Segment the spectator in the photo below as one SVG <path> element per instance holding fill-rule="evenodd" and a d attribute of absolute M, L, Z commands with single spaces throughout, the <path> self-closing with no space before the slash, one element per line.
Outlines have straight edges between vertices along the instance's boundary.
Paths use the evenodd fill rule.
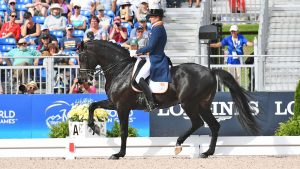
<path fill-rule="evenodd" d="M 114 18 L 114 23 L 112 28 L 110 32 L 110 40 L 113 40 L 118 43 L 122 43 L 126 41 L 128 35 L 127 34 L 127 29 L 122 27 L 120 18 L 118 16 Z"/>
<path fill-rule="evenodd" d="M 149 38 L 149 33 L 147 25 L 147 19 L 145 17 L 141 17 L 139 20 L 138 25 L 137 27 L 141 26 L 143 29 L 143 35 L 145 38 Z M 136 37 L 136 29 L 138 28 L 134 28 L 130 33 L 130 37 Z"/>
<path fill-rule="evenodd" d="M 70 3 L 69 9 L 72 9 L 74 6 L 74 4 L 80 4 L 81 8 L 81 10 L 83 10 L 90 11 L 92 15 L 94 15 L 96 8 L 96 0 L 71 0 Z"/>
<path fill-rule="evenodd" d="M 33 0 L 32 3 L 26 4 L 26 8 L 28 8 L 28 12 L 30 12 L 32 16 L 42 16 L 46 17 L 47 15 L 47 11 L 49 7 L 50 1 L 52 0 Z"/>
<path fill-rule="evenodd" d="M 97 17 L 99 18 L 99 27 L 106 30 L 107 31 L 109 30 L 111 22 L 111 18 L 105 15 L 104 12 L 105 9 L 103 4 L 99 4 L 97 7 L 98 15 Z"/>
<path fill-rule="evenodd" d="M 10 50 L 7 54 L 7 56 L 12 57 L 13 63 L 12 65 L 15 66 L 24 66 L 33 65 L 33 58 L 19 58 L 17 57 L 32 56 L 40 56 L 41 54 L 39 51 L 30 49 L 31 48 L 27 48 L 27 43 L 25 39 L 23 38 L 18 41 L 18 43 L 17 48 Z M 16 70 L 14 73 L 14 78 L 21 80 L 22 76 L 23 76 L 22 72 L 23 72 L 21 69 L 16 69 Z M 25 74 L 22 82 L 27 82 L 28 74 L 28 70 L 25 69 L 24 72 Z M 17 72 L 18 70 L 18 73 Z M 18 78 L 17 76 L 18 75 Z"/>
<path fill-rule="evenodd" d="M 68 13 L 72 10 L 69 10 L 68 5 L 65 1 L 66 0 L 52 0 L 52 4 L 55 3 L 59 4 L 61 6 L 62 10 L 61 15 L 67 18 L 68 17 Z"/>
<path fill-rule="evenodd" d="M 148 4 L 148 0 L 141 0 L 137 10 L 135 14 L 138 21 L 140 21 L 140 18 L 146 18 L 147 15 L 149 11 Z"/>
<path fill-rule="evenodd" d="M 79 45 L 80 47 L 81 42 L 80 38 L 77 38 L 73 37 L 72 32 L 73 34 L 74 29 L 73 25 L 69 24 L 68 24 L 66 28 L 66 36 L 62 38 L 60 45 L 61 47 L 61 51 L 67 50 L 76 51 L 78 47 Z"/>
<path fill-rule="evenodd" d="M 4 23 L 4 24 L 1 28 L 1 32 L 0 37 L 3 38 L 10 38 L 8 37 L 15 38 L 17 40 L 19 40 L 20 39 L 21 31 L 20 25 L 15 22 L 17 14 L 15 13 L 17 12 L 11 12 L 10 14 L 10 18 L 11 18 L 9 22 Z"/>
<path fill-rule="evenodd" d="M 114 12 L 115 14 L 116 12 L 116 0 L 96 0 L 96 6 L 99 6 L 100 4 L 104 5 L 105 9 L 105 10 Z"/>
<path fill-rule="evenodd" d="M 42 42 L 39 46 L 38 44 L 37 50 L 41 52 L 41 53 L 48 50 L 48 46 L 50 43 L 50 38 L 49 34 L 46 33 L 42 33 L 41 38 L 41 42 Z"/>
<path fill-rule="evenodd" d="M 101 29 L 99 26 L 99 21 L 98 17 L 94 16 L 92 16 L 90 20 L 90 28 L 85 31 L 84 39 L 87 39 L 87 35 L 89 32 L 93 32 L 94 36 L 94 39 L 101 40 L 107 40 L 107 33 L 105 29 Z"/>
<path fill-rule="evenodd" d="M 137 49 L 145 47 L 148 41 L 148 38 L 145 38 L 143 35 L 144 30 L 142 26 L 140 26 L 134 30 L 136 30 L 136 36 L 132 37 L 130 37 L 127 41 L 122 44 L 122 46 L 130 50 L 137 50 Z M 134 46 L 137 45 L 136 49 L 131 47 Z M 138 42 L 135 42 L 136 41 Z"/>
<path fill-rule="evenodd" d="M 49 56 L 54 56 L 58 54 L 59 50 L 57 46 L 53 43 L 49 43 L 51 44 L 48 44 L 47 50 L 44 50 L 41 55 L 42 56 L 34 60 L 34 64 L 35 66 L 39 65 L 43 65 L 43 61 L 44 57 Z M 64 64 L 64 65 L 68 63 L 69 62 L 65 59 L 55 58 L 54 61 L 55 64 L 60 63 L 60 64 Z"/>
<path fill-rule="evenodd" d="M 23 11 L 17 11 L 16 8 L 16 0 L 9 0 L 8 3 L 8 7 L 6 12 L 5 13 L 5 19 L 4 17 L 5 23 L 11 20 L 12 18 L 8 16 L 11 16 L 11 12 L 12 13 L 14 12 L 16 16 L 16 18 L 14 20 L 15 23 L 22 24 L 23 22 Z"/>
<path fill-rule="evenodd" d="M 134 14 L 130 7 L 131 7 L 131 2 L 130 4 L 129 0 L 123 0 L 120 4 L 120 14 L 121 22 L 126 22 L 130 23 L 131 26 L 133 26 L 133 22 Z"/>
<path fill-rule="evenodd" d="M 96 87 L 91 84 L 93 83 L 89 82 L 84 82 L 80 81 L 76 78 L 75 77 L 73 84 L 70 89 L 69 93 L 71 94 L 88 93 L 96 93 Z"/>
<path fill-rule="evenodd" d="M 58 46 L 58 42 L 57 38 L 53 35 L 51 35 L 49 31 L 48 26 L 44 25 L 42 25 L 41 28 L 41 35 L 36 39 L 32 42 L 31 43 L 31 44 L 40 45 L 42 44 L 42 35 L 44 34 L 48 34 L 50 38 L 50 39 L 49 43 L 53 43 L 57 45 L 55 46 Z"/>
<path fill-rule="evenodd" d="M 32 16 L 30 12 L 26 12 L 24 13 L 25 23 L 22 25 L 21 30 L 21 34 L 24 38 L 31 37 L 36 37 L 40 36 L 41 32 L 40 29 L 40 25 L 38 23 L 34 23 L 32 20 Z"/>
<path fill-rule="evenodd" d="M 65 30 L 67 20 L 66 17 L 62 16 L 61 15 L 63 11 L 63 9 L 59 4 L 55 3 L 50 6 L 51 15 L 47 16 L 44 22 L 44 25 L 48 26 L 48 27 L 50 31 L 57 30 Z"/>
<path fill-rule="evenodd" d="M 200 0 L 196 0 L 196 6 L 194 7 L 199 8 L 200 6 Z M 188 0 L 189 5 L 188 5 L 191 9 L 193 2 L 193 0 Z"/>
<path fill-rule="evenodd" d="M 85 31 L 87 26 L 86 25 L 86 21 L 88 20 L 87 17 L 84 16 L 80 14 L 81 9 L 81 5 L 75 3 L 74 6 L 74 15 L 71 15 L 70 17 L 70 13 L 68 19 L 68 23 L 73 25 L 75 29 L 80 30 L 81 30 Z"/>
<path fill-rule="evenodd" d="M 244 45 L 251 46 L 253 46 L 253 43 L 248 41 L 243 35 L 239 34 L 238 33 L 238 26 L 236 25 L 232 25 L 230 28 L 231 36 L 228 36 L 224 38 L 221 42 L 210 44 L 210 47 L 217 48 L 221 47 L 228 46 L 228 51 L 227 64 L 229 64 L 236 65 L 241 64 L 240 57 L 238 56 L 244 55 L 243 48 Z M 239 68 L 231 68 L 230 71 L 239 83 L 241 72 Z"/>

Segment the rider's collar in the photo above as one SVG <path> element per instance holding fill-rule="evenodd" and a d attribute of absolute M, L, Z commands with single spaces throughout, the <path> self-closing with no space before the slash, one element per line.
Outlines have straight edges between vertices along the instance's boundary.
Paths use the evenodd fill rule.
<path fill-rule="evenodd" d="M 151 29 L 156 26 L 161 25 L 164 23 L 162 21 L 158 21 L 156 22 L 152 25 Z"/>

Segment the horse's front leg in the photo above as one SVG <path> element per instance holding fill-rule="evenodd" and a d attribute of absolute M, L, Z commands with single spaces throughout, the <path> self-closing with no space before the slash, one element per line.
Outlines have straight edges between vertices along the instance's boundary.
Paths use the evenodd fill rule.
<path fill-rule="evenodd" d="M 118 109 L 117 111 L 119 119 L 121 134 L 121 147 L 119 152 L 115 154 L 111 155 L 109 159 L 119 159 L 120 157 L 124 157 L 126 153 L 126 148 L 128 133 L 128 124 L 129 114 L 130 110 L 124 110 Z"/>
<path fill-rule="evenodd" d="M 89 114 L 88 121 L 88 125 L 96 134 L 100 135 L 100 129 L 96 124 L 95 126 L 94 119 L 94 110 L 98 108 L 108 109 L 110 110 L 114 110 L 116 109 L 112 102 L 109 100 L 104 100 L 97 102 L 93 102 L 89 107 Z"/>

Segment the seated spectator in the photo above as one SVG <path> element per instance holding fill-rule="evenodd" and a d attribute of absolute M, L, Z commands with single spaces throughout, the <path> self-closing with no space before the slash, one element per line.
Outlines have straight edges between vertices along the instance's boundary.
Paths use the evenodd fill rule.
<path fill-rule="evenodd" d="M 80 81 L 76 78 L 75 78 L 73 83 L 70 89 L 69 93 L 71 94 L 88 93 L 96 93 L 96 87 L 91 84 L 93 83 L 89 82 L 82 82 Z"/>
<path fill-rule="evenodd" d="M 62 38 L 61 43 L 60 41 L 61 51 L 67 50 L 76 51 L 79 46 L 80 46 L 81 42 L 80 38 L 73 37 L 72 32 L 73 34 L 74 29 L 73 25 L 69 24 L 68 24 L 66 28 L 66 36 Z"/>
<path fill-rule="evenodd" d="M 83 10 L 90 11 L 92 15 L 94 15 L 96 8 L 96 1 L 94 0 L 71 0 L 70 3 L 69 9 L 72 10 L 70 9 L 74 8 L 74 4 L 80 4 L 81 8 L 81 10 Z"/>
<path fill-rule="evenodd" d="M 15 22 L 17 14 L 15 13 L 17 12 L 11 12 L 10 14 L 10 18 L 11 18 L 9 22 L 4 23 L 4 24 L 1 28 L 1 29 L 0 33 L 1 31 L 0 37 L 3 38 L 16 38 L 14 39 L 19 40 L 21 35 L 21 30 L 20 25 Z"/>
<path fill-rule="evenodd" d="M 32 42 L 29 42 L 34 45 L 34 44 L 37 45 L 41 45 L 42 43 L 42 36 L 40 36 L 44 34 L 48 34 L 50 38 L 50 39 L 49 43 L 53 43 L 57 45 L 55 46 L 58 46 L 58 42 L 57 38 L 53 35 L 51 35 L 47 26 L 46 25 L 42 25 L 41 28 L 41 34 L 39 37 Z"/>
<path fill-rule="evenodd" d="M 86 30 L 84 35 L 84 39 L 87 39 L 87 35 L 89 32 L 93 32 L 94 36 L 94 39 L 97 40 L 107 40 L 107 33 L 105 29 L 101 29 L 99 26 L 99 21 L 98 17 L 94 16 L 92 16 L 90 20 L 90 28 Z"/>
<path fill-rule="evenodd" d="M 88 20 L 87 17 L 84 16 L 80 14 L 81 9 L 81 5 L 79 4 L 74 4 L 74 15 L 70 15 L 69 13 L 68 22 L 68 23 L 73 25 L 76 30 L 81 30 L 85 31 L 87 26 L 86 21 Z"/>
<path fill-rule="evenodd" d="M 133 22 L 134 14 L 130 7 L 131 7 L 131 2 L 130 4 L 129 0 L 122 0 L 124 1 L 120 3 L 120 14 L 121 22 L 126 22 L 131 23 L 129 24 L 133 26 Z"/>
<path fill-rule="evenodd" d="M 55 3 L 59 4 L 61 6 L 62 10 L 61 15 L 67 18 L 68 17 L 68 13 L 72 10 L 69 10 L 67 2 L 64 0 L 52 0 L 52 4 Z"/>
<path fill-rule="evenodd" d="M 67 21 L 66 17 L 62 16 L 61 15 L 63 11 L 63 9 L 59 4 L 55 3 L 51 5 L 49 9 L 50 9 L 51 13 L 49 16 L 47 16 L 44 22 L 44 25 L 48 26 L 48 27 L 50 31 L 57 30 L 63 30 L 64 32 L 66 25 Z"/>
<path fill-rule="evenodd" d="M 149 33 L 147 25 L 147 19 L 145 17 L 141 17 L 139 20 L 138 25 L 139 28 L 140 25 L 143 29 L 143 35 L 145 38 L 149 38 Z M 137 32 L 136 30 L 137 28 L 134 28 L 130 33 L 130 37 L 136 37 L 136 32 Z"/>
<path fill-rule="evenodd" d="M 44 57 L 51 56 L 59 55 L 58 54 L 59 51 L 58 48 L 54 43 L 49 43 L 51 44 L 48 44 L 47 50 L 44 50 L 41 55 L 42 56 L 34 60 L 34 64 L 35 66 L 39 65 L 43 65 L 43 61 Z M 69 62 L 65 59 L 63 62 L 61 58 L 55 58 L 54 63 L 57 64 L 58 62 L 64 64 L 64 65 L 68 63 Z"/>
<path fill-rule="evenodd" d="M 6 12 L 5 13 L 4 19 L 5 23 L 11 20 L 11 17 L 8 16 L 11 16 L 11 13 L 14 12 L 16 16 L 15 20 L 14 21 L 15 23 L 22 24 L 23 22 L 23 11 L 17 11 L 16 8 L 16 0 L 9 0 L 8 3 L 8 7 Z"/>
<path fill-rule="evenodd" d="M 114 18 L 114 23 L 112 28 L 110 32 L 110 40 L 113 40 L 118 43 L 122 43 L 126 41 L 128 35 L 127 34 L 127 29 L 122 27 L 120 18 L 118 16 Z"/>
<path fill-rule="evenodd" d="M 115 14 L 116 12 L 116 6 L 117 6 L 116 4 L 117 0 L 96 0 L 96 6 L 99 6 L 100 4 L 104 5 L 105 10 L 114 12 Z"/>
<path fill-rule="evenodd" d="M 42 42 L 39 46 L 38 44 L 37 50 L 41 52 L 41 53 L 48 50 L 48 46 L 50 43 L 50 38 L 49 34 L 46 33 L 42 33 L 41 38 L 41 42 Z"/>
<path fill-rule="evenodd" d="M 12 57 L 12 61 L 13 61 L 12 65 L 15 66 L 24 66 L 33 65 L 34 59 L 32 58 L 19 58 L 17 57 L 32 56 L 40 56 L 41 54 L 39 51 L 30 49 L 31 48 L 27 48 L 27 43 L 25 39 L 23 38 L 18 41 L 18 43 L 17 48 L 15 48 L 11 50 L 7 53 L 7 56 Z M 23 74 L 21 73 L 24 72 L 20 69 L 16 69 L 13 76 L 17 79 L 20 80 L 22 79 L 22 82 L 27 82 L 28 74 L 28 70 L 25 69 L 24 71 L 25 75 L 23 80 L 22 78 Z M 18 72 L 18 73 L 16 72 L 17 70 Z M 17 76 L 18 74 L 18 78 Z"/>
<path fill-rule="evenodd" d="M 130 37 L 127 41 L 122 44 L 122 46 L 130 50 L 137 50 L 137 49 L 145 47 L 148 41 L 148 37 L 144 37 L 143 34 L 144 30 L 142 26 L 140 26 L 134 30 L 136 30 L 136 36 Z"/>
<path fill-rule="evenodd" d="M 34 23 L 32 20 L 32 16 L 30 12 L 26 12 L 24 13 L 25 23 L 22 25 L 21 30 L 21 34 L 24 38 L 31 37 L 36 37 L 40 36 L 41 32 L 40 29 L 40 25 L 38 23 Z"/>
<path fill-rule="evenodd" d="M 140 21 L 140 18 L 146 18 L 147 15 L 149 11 L 148 4 L 148 0 L 141 0 L 137 10 L 136 9 L 135 15 L 138 21 Z"/>
<path fill-rule="evenodd" d="M 110 26 L 111 20 L 111 18 L 105 15 L 104 12 L 105 8 L 104 10 L 104 6 L 103 4 L 99 4 L 97 7 L 98 14 L 97 18 L 98 17 L 100 22 L 99 23 L 100 28 L 102 28 L 106 30 L 107 31 L 108 31 Z"/>
<path fill-rule="evenodd" d="M 28 12 L 30 12 L 32 16 L 42 16 L 46 17 L 47 15 L 47 11 L 49 7 L 50 0 L 33 0 L 32 3 L 26 4 L 26 8 L 28 8 Z"/>

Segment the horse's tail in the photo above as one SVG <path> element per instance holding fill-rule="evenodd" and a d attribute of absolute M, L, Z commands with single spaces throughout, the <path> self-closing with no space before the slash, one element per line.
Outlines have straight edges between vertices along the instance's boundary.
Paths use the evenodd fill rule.
<path fill-rule="evenodd" d="M 255 112 L 254 111 L 249 104 L 248 94 L 247 94 L 246 90 L 241 87 L 230 73 L 224 70 L 220 69 L 213 69 L 212 72 L 219 77 L 219 78 L 224 85 L 229 88 L 232 98 L 233 102 L 235 103 L 235 107 L 236 107 L 239 113 L 238 118 L 239 120 L 241 125 L 248 131 L 255 135 L 259 133 L 259 127 L 255 120 L 254 116 L 251 114 Z"/>

